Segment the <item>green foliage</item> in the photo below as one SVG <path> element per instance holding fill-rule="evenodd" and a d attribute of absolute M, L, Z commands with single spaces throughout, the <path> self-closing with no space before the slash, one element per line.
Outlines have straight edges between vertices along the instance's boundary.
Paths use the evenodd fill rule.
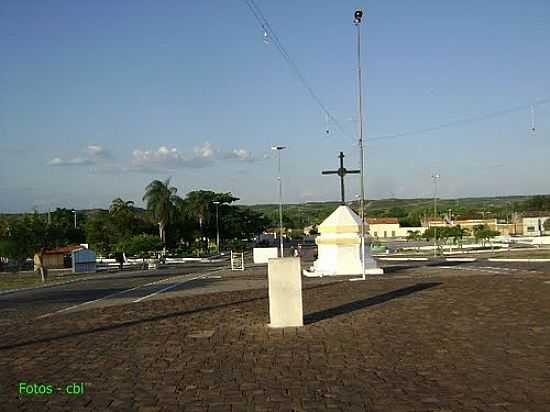
<path fill-rule="evenodd" d="M 111 215 L 106 212 L 101 212 L 91 216 L 85 226 L 86 236 L 86 240 L 89 244 L 91 248 L 96 250 L 100 254 L 105 256 L 114 250 L 114 245 L 123 239 L 118 236 L 119 233 L 116 229 L 116 225 L 113 223 Z"/>
<path fill-rule="evenodd" d="M 433 226 L 428 228 L 421 237 L 427 240 L 433 240 L 434 238 L 438 241 L 442 242 L 446 242 L 448 239 L 452 239 L 453 243 L 455 244 L 462 241 L 463 237 L 467 236 L 468 231 L 458 226 L 447 226 L 437 227 Z"/>
<path fill-rule="evenodd" d="M 422 234 L 421 236 L 420 231 L 415 231 L 409 230 L 408 233 L 407 237 L 407 241 L 416 241 L 422 239 Z"/>
<path fill-rule="evenodd" d="M 153 256 L 159 251 L 162 250 L 163 246 L 162 242 L 158 236 L 145 234 L 141 234 L 130 237 L 121 243 L 120 247 L 127 255 L 136 256 L 142 258 Z"/>
<path fill-rule="evenodd" d="M 30 216 L 28 215 L 21 219 L 17 219 L 4 225 L 2 232 L 0 236 L 0 255 L 14 261 L 19 265 L 27 258 L 32 258 L 32 256 L 42 248 L 46 246 L 46 229 L 44 220 L 36 213 Z"/>
<path fill-rule="evenodd" d="M 54 211 L 49 213 L 49 217 L 41 219 L 45 222 L 49 221 L 46 227 L 46 245 L 48 248 L 52 248 L 64 246 L 68 244 L 79 244 L 85 241 L 86 236 L 84 228 L 86 224 L 87 218 L 85 214 L 76 212 L 77 222 L 77 227 L 75 228 L 74 224 L 75 212 L 69 209 L 63 208 L 58 208 Z"/>
<path fill-rule="evenodd" d="M 526 201 L 523 206 L 524 210 L 531 211 L 550 211 L 550 195 L 538 195 L 532 197 Z"/>
<path fill-rule="evenodd" d="M 484 246 L 485 246 L 485 242 L 489 240 L 494 237 L 498 236 L 500 233 L 497 231 L 491 229 L 486 225 L 478 225 L 473 227 L 473 235 L 476 240 L 477 241 L 481 240 L 483 245 Z"/>
<path fill-rule="evenodd" d="M 177 188 L 170 186 L 170 179 L 165 180 L 167 181 L 162 182 L 158 180 L 154 180 L 146 187 L 143 199 L 149 212 L 159 226 L 159 235 L 164 244 L 166 240 L 166 235 L 165 230 L 173 217 L 176 203 L 180 200 L 176 194 Z"/>

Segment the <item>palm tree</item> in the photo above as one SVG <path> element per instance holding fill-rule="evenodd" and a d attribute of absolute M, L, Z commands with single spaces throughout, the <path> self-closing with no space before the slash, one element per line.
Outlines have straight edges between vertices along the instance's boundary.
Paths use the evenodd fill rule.
<path fill-rule="evenodd" d="M 176 194 L 177 188 L 170 186 L 170 177 L 166 181 L 162 182 L 158 180 L 152 181 L 146 188 L 143 200 L 146 204 L 146 208 L 150 211 L 152 216 L 157 222 L 159 226 L 159 233 L 161 241 L 165 244 L 166 238 L 166 228 L 173 216 L 174 206 L 177 201 L 178 197 Z"/>
<path fill-rule="evenodd" d="M 133 211 L 134 201 L 125 201 L 121 198 L 120 197 L 113 200 L 109 209 L 109 212 L 113 215 L 127 215 Z"/>
<path fill-rule="evenodd" d="M 215 202 L 219 202 L 219 204 L 230 203 L 239 199 L 235 197 L 230 193 L 218 193 L 211 191 L 199 190 L 197 191 L 193 191 L 188 193 L 185 199 L 185 203 L 188 209 L 188 215 L 198 218 L 199 230 L 202 236 L 204 236 L 204 221 L 208 218 L 210 207 Z M 206 244 L 208 244 L 208 240 L 206 240 Z"/>

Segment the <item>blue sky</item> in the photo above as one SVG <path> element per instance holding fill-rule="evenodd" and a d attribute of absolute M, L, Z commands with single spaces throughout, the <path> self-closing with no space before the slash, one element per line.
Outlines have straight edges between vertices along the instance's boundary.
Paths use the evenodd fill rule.
<path fill-rule="evenodd" d="M 367 156 L 367 196 L 371 198 L 432 196 L 431 172 L 440 172 L 440 192 L 442 197 L 548 193 L 550 141 L 550 102 L 536 104 L 536 132 L 532 134 L 530 105 L 550 97 L 550 3 L 544 0 L 438 2 L 434 1 L 256 1 L 287 50 L 320 98 L 347 132 L 344 137 L 306 92 L 271 42 L 265 43 L 263 32 L 245 4 L 241 0 L 181 1 L 3 1 L 0 16 L 0 212 L 63 207 L 105 207 L 117 196 L 141 202 L 144 188 L 151 180 L 170 177 L 182 194 L 198 188 L 234 192 L 244 204 L 277 202 L 276 161 L 269 149 L 272 144 L 289 145 L 283 156 L 285 202 L 332 200 L 339 198 L 337 178 L 319 175 L 321 170 L 336 168 L 338 151 L 345 151 L 348 167 L 359 167 L 355 141 L 356 97 L 355 29 L 351 21 L 354 9 L 360 6 L 367 12 L 362 25 Z M 437 130 L 369 143 L 369 138 L 411 131 L 513 108 L 508 114 Z M 358 193 L 359 179 L 349 177 L 347 198 Z"/>

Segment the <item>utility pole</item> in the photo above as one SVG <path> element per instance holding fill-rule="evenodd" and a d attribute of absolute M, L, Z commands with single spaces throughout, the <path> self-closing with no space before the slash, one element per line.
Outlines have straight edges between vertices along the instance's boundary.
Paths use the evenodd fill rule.
<path fill-rule="evenodd" d="M 217 253 L 219 256 L 220 252 L 220 239 L 219 220 L 219 209 L 220 203 L 221 202 L 217 201 L 212 202 L 215 204 L 216 208 L 216 239 Z"/>
<path fill-rule="evenodd" d="M 74 227 L 76 230 L 77 226 L 77 211 L 73 209 L 72 211 L 74 215 Z"/>
<path fill-rule="evenodd" d="M 282 198 L 282 190 L 281 167 L 281 159 L 280 152 L 286 148 L 286 146 L 272 146 L 272 150 L 277 151 L 278 157 L 278 170 L 279 192 L 279 215 L 280 237 L 280 258 L 284 257 L 283 229 Z"/>
<path fill-rule="evenodd" d="M 434 186 L 434 256 L 437 256 L 437 222 L 435 222 L 435 219 L 437 219 L 437 181 L 440 177 L 440 175 L 436 173 L 431 175 L 433 176 L 432 177 Z"/>
<path fill-rule="evenodd" d="M 365 271 L 365 249 L 366 245 L 365 238 L 365 211 L 364 164 L 363 129 L 362 87 L 361 51 L 361 34 L 360 25 L 363 14 L 362 9 L 355 10 L 353 22 L 357 29 L 357 61 L 358 83 L 358 123 L 360 159 L 360 172 L 361 180 L 360 184 L 361 198 L 360 204 L 361 212 L 361 251 L 362 273 L 362 279 L 366 280 Z"/>

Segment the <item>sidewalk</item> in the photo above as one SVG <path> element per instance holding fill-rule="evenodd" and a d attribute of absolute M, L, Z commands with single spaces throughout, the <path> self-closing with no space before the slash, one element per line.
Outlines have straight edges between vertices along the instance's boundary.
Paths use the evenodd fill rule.
<path fill-rule="evenodd" d="M 550 308 L 548 275 L 526 277 L 512 275 L 505 277 L 482 276 L 394 279 L 388 276 L 375 281 L 304 284 L 305 327 L 269 330 L 267 293 L 265 289 L 218 293 L 159 300 L 79 312 L 45 322 L 31 321 L 4 332 L 0 344 L 0 400 L 6 410 L 45 410 L 232 411 L 307 411 L 311 410 L 360 411 L 547 411 L 550 404 Z M 59 394 L 17 398 L 17 383 L 22 381 L 60 385 L 84 381 L 87 392 L 81 396 Z"/>

